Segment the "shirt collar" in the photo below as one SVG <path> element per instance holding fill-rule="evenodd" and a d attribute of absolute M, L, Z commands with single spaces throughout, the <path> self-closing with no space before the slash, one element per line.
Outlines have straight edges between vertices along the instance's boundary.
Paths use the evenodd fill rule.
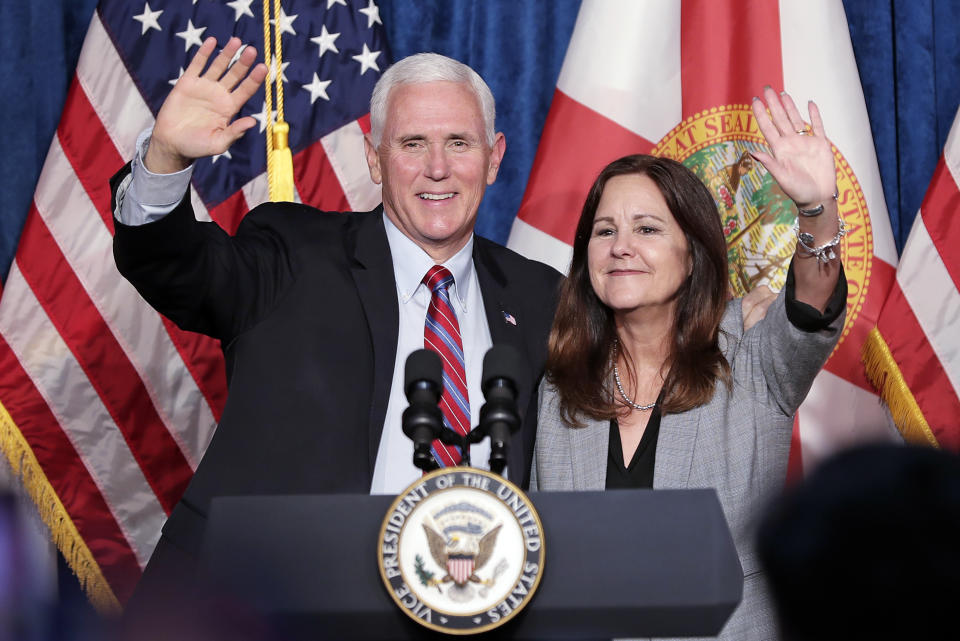
<path fill-rule="evenodd" d="M 423 277 L 435 263 L 428 254 L 401 231 L 384 212 L 383 220 L 392 259 L 396 281 L 401 303 L 406 304 L 416 293 L 422 282 Z M 474 239 L 472 233 L 465 246 L 443 264 L 451 273 L 455 280 L 452 290 L 459 312 L 467 312 L 467 301 L 472 283 L 473 265 L 472 254 Z"/>

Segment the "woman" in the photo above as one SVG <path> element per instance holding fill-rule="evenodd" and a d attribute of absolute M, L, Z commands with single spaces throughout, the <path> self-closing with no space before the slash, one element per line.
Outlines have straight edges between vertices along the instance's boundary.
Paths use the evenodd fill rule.
<path fill-rule="evenodd" d="M 794 414 L 841 334 L 847 289 L 837 245 L 843 233 L 837 209 L 834 159 L 816 104 L 809 103 L 810 131 L 790 97 L 767 88 L 752 109 L 771 152 L 754 154 L 799 208 L 798 244 L 785 287 L 756 325 L 745 331 L 742 300 L 728 300 L 726 245 L 714 200 L 698 178 L 674 160 L 631 155 L 603 169 L 587 197 L 577 229 L 570 275 L 565 282 L 550 338 L 546 380 L 541 387 L 539 423 L 531 487 L 540 490 L 581 490 L 626 487 L 680 488 L 716 487 L 745 573 L 744 597 L 719 638 L 743 640 L 775 638 L 774 624 L 754 554 L 750 524 L 761 501 L 784 482 Z"/>

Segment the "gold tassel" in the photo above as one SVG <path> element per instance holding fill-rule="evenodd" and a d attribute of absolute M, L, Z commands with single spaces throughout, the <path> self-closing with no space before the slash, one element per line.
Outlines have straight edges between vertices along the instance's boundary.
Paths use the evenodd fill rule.
<path fill-rule="evenodd" d="M 282 36 L 276 23 L 273 24 L 272 35 L 270 22 L 271 4 L 270 0 L 263 0 L 264 52 L 265 62 L 273 78 L 273 82 L 267 79 L 265 87 L 267 174 L 268 178 L 269 196 L 271 201 L 294 201 L 292 153 L 288 145 L 290 126 L 284 121 L 284 104 L 282 71 Z M 280 0 L 273 0 L 272 5 L 275 18 L 279 17 L 281 9 Z M 272 105 L 274 92 L 276 96 L 277 115 L 274 121 L 272 113 Z"/>
<path fill-rule="evenodd" d="M 273 124 L 272 136 L 273 144 L 269 152 L 273 158 L 272 167 L 273 171 L 269 175 L 269 188 L 272 201 L 294 201 L 294 195 L 292 154 L 288 144 L 289 125 L 284 121 L 279 121 Z"/>
<path fill-rule="evenodd" d="M 121 605 L 102 573 L 101 569 L 44 473 L 30 446 L 4 406 L 0 402 L 0 446 L 8 459 L 14 474 L 18 476 L 24 488 L 35 504 L 41 518 L 50 530 L 52 540 L 63 555 L 68 565 L 77 577 L 82 588 L 94 608 L 103 615 L 114 616 L 120 613 Z"/>
<path fill-rule="evenodd" d="M 937 440 L 916 401 L 883 337 L 875 326 L 870 332 L 861 349 L 861 357 L 868 380 L 874 385 L 889 408 L 895 424 L 908 443 L 939 447 Z"/>

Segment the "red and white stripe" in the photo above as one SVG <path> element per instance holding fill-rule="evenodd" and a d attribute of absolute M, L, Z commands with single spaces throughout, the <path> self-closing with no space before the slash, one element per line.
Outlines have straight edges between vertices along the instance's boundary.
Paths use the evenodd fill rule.
<path fill-rule="evenodd" d="M 960 214 L 960 112 L 958 112 L 934 175 L 903 251 L 894 286 L 876 325 L 896 361 L 904 378 L 940 446 L 953 451 L 960 451 L 960 320 L 960 255 L 956 249 L 960 240 L 960 229 L 955 220 Z"/>
<path fill-rule="evenodd" d="M 457 585 L 462 585 L 466 583 L 469 578 L 473 573 L 475 559 L 472 557 L 452 557 L 448 559 L 447 564 L 448 571 Z"/>
<path fill-rule="evenodd" d="M 820 106 L 830 138 L 849 162 L 865 194 L 872 228 L 873 258 L 867 296 L 852 331 L 831 358 L 797 416 L 804 463 L 816 462 L 849 441 L 892 437 L 889 419 L 864 375 L 859 353 L 860 344 L 875 322 L 885 295 L 893 281 L 897 257 L 885 206 L 869 124 L 841 1 L 744 3 L 734 0 L 659 2 L 655 0 L 583 0 L 523 202 L 508 243 L 511 248 L 565 271 L 569 264 L 573 234 L 589 186 L 603 165 L 625 154 L 648 152 L 679 123 L 707 107 L 748 103 L 766 84 L 786 90 L 802 104 L 810 98 Z M 810 46 L 809 34 L 816 34 L 817 46 Z"/>
<path fill-rule="evenodd" d="M 0 398 L 119 603 L 126 602 L 159 537 L 160 527 L 186 487 L 211 438 L 227 394 L 219 343 L 206 337 L 181 331 L 151 308 L 118 273 L 112 255 L 113 226 L 108 178 L 133 156 L 137 134 L 153 123 L 153 116 L 132 81 L 98 15 L 93 16 L 58 130 L 49 150 L 15 260 L 0 298 Z M 305 202 L 330 209 L 368 209 L 379 203 L 379 192 L 366 173 L 362 136 L 370 128 L 366 117 L 328 135 L 295 157 L 296 187 Z M 248 209 L 267 199 L 266 178 L 260 175 L 222 204 L 207 208 L 191 187 L 191 197 L 198 219 L 216 221 L 232 232 Z M 327 175 L 318 177 L 302 166 L 307 162 L 329 168 Z"/>

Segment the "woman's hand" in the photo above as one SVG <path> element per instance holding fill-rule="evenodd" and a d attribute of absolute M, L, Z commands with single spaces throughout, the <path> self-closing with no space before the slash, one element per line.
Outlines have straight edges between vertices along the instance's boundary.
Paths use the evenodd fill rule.
<path fill-rule="evenodd" d="M 249 116 L 230 122 L 243 106 L 253 95 L 266 76 L 266 66 L 261 63 L 250 69 L 256 58 L 256 51 L 250 46 L 241 52 L 231 67 L 230 62 L 240 49 L 241 43 L 238 38 L 232 38 L 204 72 L 205 67 L 216 46 L 216 40 L 211 37 L 204 42 L 162 105 L 158 115 L 144 161 L 147 169 L 156 173 L 172 173 L 185 168 L 196 159 L 223 153 L 247 130 L 256 124 L 256 120 Z"/>
<path fill-rule="evenodd" d="M 835 245 L 842 235 L 839 229 L 837 203 L 834 197 L 836 190 L 836 169 L 831 145 L 826 136 L 819 110 L 814 102 L 809 102 L 810 129 L 804 122 L 791 97 L 787 93 L 778 94 L 769 86 L 764 89 L 764 99 L 755 98 L 751 108 L 771 152 L 755 152 L 754 157 L 764 165 L 788 197 L 792 199 L 799 209 L 814 210 L 820 206 L 819 214 L 798 216 L 798 232 L 809 248 L 817 248 L 817 254 L 798 246 L 792 266 L 795 278 L 795 296 L 797 300 L 808 304 L 823 312 L 835 289 L 840 271 L 840 247 Z"/>
<path fill-rule="evenodd" d="M 770 153 L 756 151 L 753 156 L 762 163 L 786 194 L 802 209 L 812 208 L 833 198 L 836 188 L 836 174 L 834 158 L 830 143 L 826 136 L 818 107 L 812 100 L 808 102 L 810 127 L 804 122 L 793 100 L 786 92 L 779 94 L 767 85 L 763 92 L 764 98 L 754 98 L 752 105 L 753 113 L 770 149 Z"/>

